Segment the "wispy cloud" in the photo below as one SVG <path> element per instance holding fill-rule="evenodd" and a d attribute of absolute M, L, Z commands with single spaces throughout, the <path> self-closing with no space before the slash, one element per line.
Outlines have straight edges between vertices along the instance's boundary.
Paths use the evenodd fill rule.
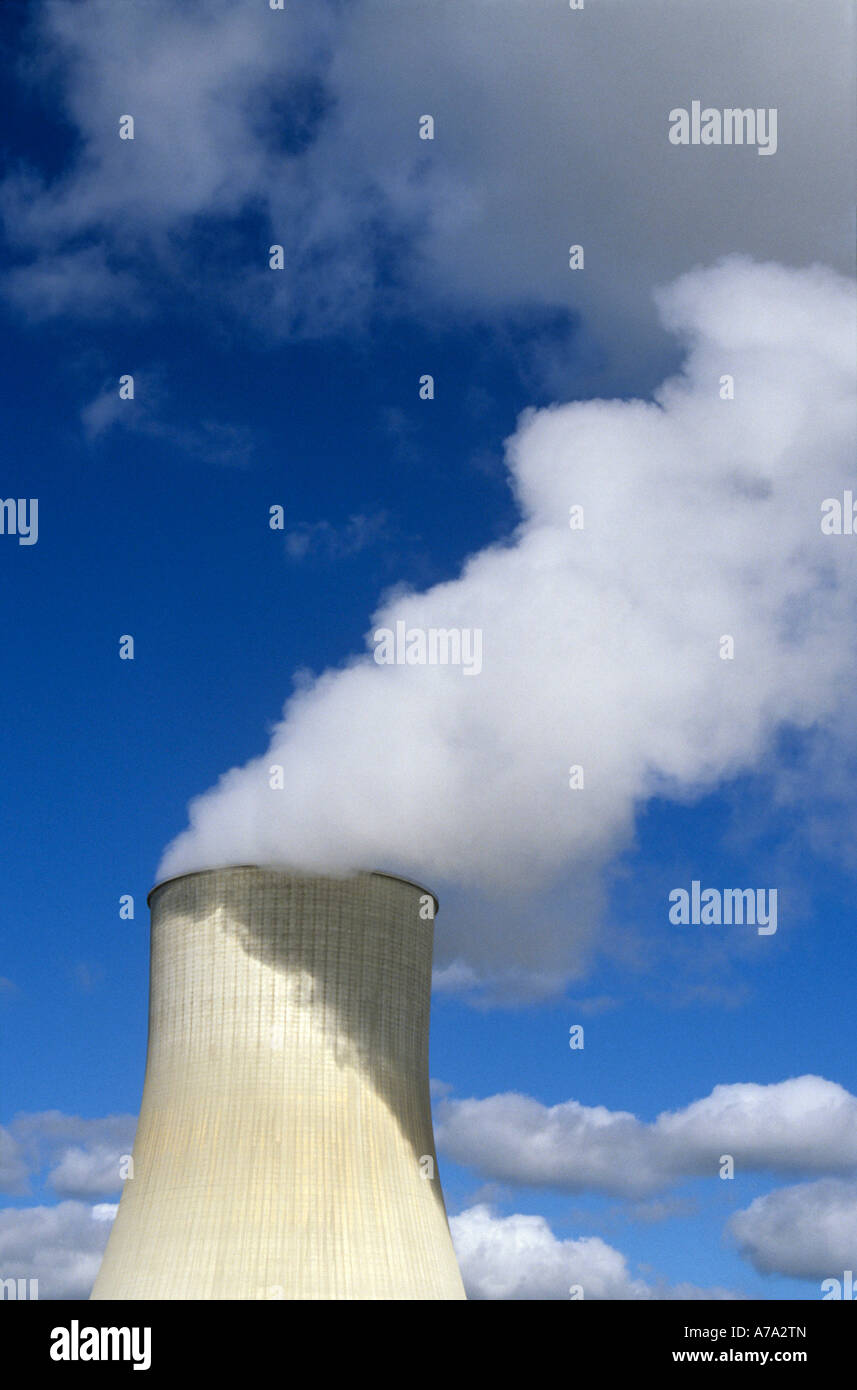
<path fill-rule="evenodd" d="M 853 150 L 851 69 L 837 6 L 817 6 L 810 18 L 793 6 L 789 22 L 802 59 L 800 83 L 789 82 L 789 136 L 772 160 L 686 159 L 667 141 L 669 94 L 684 90 L 687 71 L 705 70 L 707 98 L 716 105 L 740 91 L 751 104 L 791 76 L 782 49 L 767 38 L 780 19 L 780 0 L 725 0 L 711 12 L 673 0 L 659 23 L 637 5 L 609 6 L 599 12 L 590 46 L 568 42 L 578 18 L 565 7 L 543 7 L 537 24 L 518 2 L 492 6 L 492 44 L 481 43 L 467 6 L 444 0 L 432 6 L 389 6 L 381 19 L 373 0 L 271 9 L 210 0 L 177 9 L 171 0 L 152 0 L 142 9 L 105 0 L 53 0 L 33 5 L 33 57 L 25 67 L 27 81 L 58 83 L 66 118 L 79 138 L 76 154 L 59 178 L 20 168 L 6 179 L 0 200 L 7 234 L 28 262 L 12 273 L 8 291 L 38 317 L 61 312 L 128 311 L 128 275 L 141 285 L 140 304 L 171 295 L 178 282 L 201 290 L 200 303 L 225 305 L 278 333 L 302 336 L 354 331 L 379 312 L 407 313 L 448 306 L 490 319 L 528 307 L 593 311 L 616 349 L 639 350 L 639 323 L 652 330 L 649 289 L 669 276 L 736 249 L 801 264 L 820 254 L 847 270 L 848 192 L 838 174 Z M 199 255 L 199 231 L 238 226 L 243 218 L 253 227 L 220 258 L 217 229 Z M 606 100 L 600 52 L 623 66 L 623 102 Z M 679 236 L 668 204 L 647 194 L 679 179 L 684 213 Z M 816 111 L 826 112 L 826 138 L 844 163 L 816 155 Z M 435 93 L 436 140 L 418 139 L 418 115 Z M 568 242 L 587 241 L 585 273 L 569 280 Z M 284 270 L 270 273 L 265 261 L 271 243 L 285 246 Z M 136 121 L 135 140 L 119 140 L 118 118 L 127 111 Z M 515 101 L 508 100 L 508 53 L 515 53 Z M 543 349 L 555 363 L 567 354 L 546 343 Z"/>
<path fill-rule="evenodd" d="M 167 419 L 170 408 L 169 395 L 162 370 L 148 368 L 133 372 L 134 396 L 128 399 L 121 397 L 119 380 L 106 383 L 93 399 L 83 407 L 80 417 L 86 441 L 94 446 L 113 429 L 121 429 L 148 438 L 199 461 L 216 466 L 232 468 L 247 468 L 253 459 L 256 443 L 253 430 L 246 426 L 206 418 L 193 426 Z"/>
<path fill-rule="evenodd" d="M 285 534 L 284 540 L 286 553 L 290 560 L 297 562 L 313 557 L 329 561 L 349 558 L 378 543 L 386 534 L 388 522 L 387 514 L 381 511 L 366 513 L 355 513 L 343 525 L 337 526 L 326 520 L 310 523 L 301 523 Z"/>
<path fill-rule="evenodd" d="M 112 1207 L 95 1207 L 79 1201 L 66 1201 L 57 1205 L 0 1210 L 0 1268 L 3 1278 L 38 1280 L 39 1299 L 87 1299 L 90 1293 L 110 1231 Z"/>
<path fill-rule="evenodd" d="M 74 251 L 61 251 L 40 256 L 28 264 L 16 266 L 6 272 L 1 283 L 7 298 L 14 308 L 24 313 L 35 323 L 62 316 L 80 318 L 132 313 L 139 316 L 146 311 L 132 272 L 111 268 L 105 248 L 96 246 Z"/>

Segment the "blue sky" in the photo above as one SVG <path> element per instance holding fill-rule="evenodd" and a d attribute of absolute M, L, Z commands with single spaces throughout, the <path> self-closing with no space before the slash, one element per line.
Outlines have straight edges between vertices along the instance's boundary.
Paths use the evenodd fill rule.
<path fill-rule="evenodd" d="M 818 306 L 819 339 L 836 337 L 853 251 L 847 155 L 832 155 L 848 127 L 847 11 L 830 3 L 810 44 L 793 9 L 785 38 L 764 49 L 773 10 L 726 7 L 742 53 L 730 56 L 697 6 L 669 6 L 646 27 L 621 4 L 561 19 L 582 26 L 567 57 L 603 73 L 609 107 L 584 119 L 549 61 L 558 15 L 540 6 L 528 36 L 513 5 L 498 6 L 478 84 L 467 94 L 468 42 L 449 6 L 396 18 L 377 92 L 370 63 L 380 6 L 320 7 L 312 24 L 287 16 L 282 65 L 261 6 L 194 5 L 183 30 L 176 6 L 80 2 L 4 7 L 2 43 L 14 77 L 2 176 L 5 457 L 1 496 L 39 498 L 38 544 L 0 537 L 5 612 L 0 747 L 4 777 L 0 1122 L 8 1127 L 9 1189 L 0 1223 L 0 1275 L 39 1272 L 47 1296 L 85 1296 L 100 1250 L 80 1213 L 119 1198 L 98 1176 L 112 1116 L 136 1113 L 145 1061 L 148 950 L 146 897 L 166 846 L 186 827 L 188 802 L 266 751 L 293 685 L 364 654 L 372 614 L 404 585 L 420 595 L 457 578 L 467 558 L 543 524 L 550 447 L 520 424 L 520 412 L 598 398 L 650 401 L 659 383 L 684 366 L 694 394 L 699 361 L 745 362 L 765 423 L 789 414 L 772 361 L 790 352 L 788 370 L 810 397 L 820 347 L 801 340 L 799 312 Z M 510 1260 L 510 1216 L 540 1216 L 532 1276 L 543 1297 L 566 1296 L 537 1266 L 561 1242 L 597 1236 L 626 1259 L 606 1296 L 660 1296 L 689 1287 L 757 1297 L 818 1298 L 820 1279 L 857 1265 L 857 1078 L 853 1042 L 853 629 L 853 537 L 821 550 L 811 506 L 847 481 L 841 442 L 852 426 L 846 386 L 807 405 L 789 455 L 793 506 L 776 512 L 742 576 L 711 601 L 717 633 L 744 614 L 757 655 L 739 695 L 723 695 L 714 669 L 710 701 L 736 701 L 710 734 L 668 749 L 674 722 L 692 728 L 693 696 L 614 736 L 635 772 L 617 805 L 592 801 L 598 836 L 522 888 L 511 935 L 532 941 L 532 960 L 475 922 L 483 886 L 430 859 L 415 866 L 441 893 L 437 958 L 490 981 L 486 997 L 441 988 L 433 1004 L 432 1075 L 449 1088 L 438 1109 L 442 1181 L 472 1293 L 487 1288 L 467 1215 L 487 1203 L 493 1267 Z M 517 1092 L 546 1108 L 570 1102 L 633 1114 L 644 1126 L 731 1086 L 774 1087 L 806 1075 L 820 1079 L 794 1104 L 767 1088 L 742 1098 L 744 1118 L 775 1136 L 729 1180 L 678 1173 L 658 1148 L 661 1176 L 637 1198 L 616 1163 L 578 1192 L 571 1136 L 554 1155 L 566 1178 L 528 1182 L 526 1138 L 506 1116 L 519 1168 L 500 1176 L 456 1105 Z M 669 151 L 714 161 L 663 165 L 668 108 L 702 91 L 705 101 L 780 106 L 781 149 L 769 160 L 745 149 Z M 747 927 L 672 927 L 667 895 L 693 881 L 778 888 L 779 931 L 764 939 Z M 720 538 L 742 527 L 739 503 L 717 512 L 705 482 L 678 541 L 728 569 Z M 590 636 L 590 657 L 557 674 L 572 710 L 590 686 L 606 710 L 635 704 L 635 678 L 621 697 Z M 659 591 L 645 552 L 610 556 L 609 591 L 659 615 Z M 685 314 L 702 341 L 696 368 L 652 301 L 653 290 L 691 272 Z M 514 686 L 505 704 L 488 686 L 486 758 L 529 714 Z M 611 415 L 599 467 L 574 479 L 605 510 L 624 423 Z M 811 160 L 814 83 L 836 52 L 823 157 Z M 474 836 L 516 852 L 509 815 L 475 798 Z M 806 1197 L 789 1244 L 772 1234 L 781 1193 L 803 1183 Z M 822 636 L 780 635 L 794 604 L 827 615 Z M 801 1259 L 804 1227 L 821 1228 L 832 1210 L 844 1235 Z M 632 57 L 637 43 L 660 55 L 665 24 L 677 40 L 660 76 Z M 770 337 L 751 344 L 744 322 L 757 281 Z M 216 40 L 245 33 L 253 60 L 232 72 Z M 78 1183 L 48 1177 L 78 1145 L 92 1166 Z M 555 204 L 578 225 L 543 263 Z M 30 1207 L 75 1203 L 59 1225 L 20 1224 Z M 121 148 L 112 125 L 122 90 L 138 135 Z M 585 289 L 564 264 L 568 239 L 586 241 Z M 437 109 L 439 134 L 427 151 L 416 139 L 416 116 Z M 533 1003 L 527 971 L 555 969 L 559 984 Z M 289 269 L 274 286 L 266 259 L 271 242 L 289 248 Z M 608 589 L 602 572 L 580 575 L 587 612 Z M 751 267 L 706 280 L 705 269 L 735 252 Z M 184 135 L 199 187 L 169 164 Z M 641 490 L 638 530 L 657 527 L 657 498 Z M 518 998 L 492 993 L 495 969 L 521 978 Z M 15 1120 L 55 1111 L 93 1123 L 76 1126 Z M 497 137 L 498 109 L 516 130 L 517 155 Z M 503 443 L 514 435 L 524 461 L 510 479 Z M 146 132 L 173 101 L 188 120 Z M 743 1226 L 743 1251 L 729 1220 L 767 1197 Z M 135 401 L 118 403 L 118 377 L 134 373 Z M 555 944 L 580 937 L 586 948 L 580 965 Z M 801 1131 L 816 1137 L 801 1161 L 788 1157 Z M 561 1269 L 577 1270 L 582 1249 L 561 1247 Z M 576 417 L 554 413 L 543 428 L 574 430 Z M 118 898 L 134 894 L 135 920 L 119 920 Z M 185 91 L 170 64 L 194 56 Z M 435 400 L 418 398 L 422 373 L 435 375 Z M 134 634 L 134 662 L 117 658 L 123 633 Z M 568 1048 L 572 1023 L 584 1023 L 585 1049 Z M 753 268 L 766 260 L 786 268 L 777 282 Z M 285 508 L 285 532 L 268 527 L 272 504 Z M 406 869 L 392 839 L 383 868 Z M 615 509 L 634 486 L 618 477 Z M 834 289 L 805 272 L 816 261 Z"/>

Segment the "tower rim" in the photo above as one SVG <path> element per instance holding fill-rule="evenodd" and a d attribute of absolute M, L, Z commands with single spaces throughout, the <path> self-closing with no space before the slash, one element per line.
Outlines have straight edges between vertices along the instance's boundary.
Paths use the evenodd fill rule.
<path fill-rule="evenodd" d="M 360 870 L 350 874 L 337 875 L 288 869 L 249 863 L 226 864 L 169 876 L 156 882 L 149 891 L 146 898 L 147 906 L 151 907 L 152 896 L 162 888 L 186 878 L 241 869 L 251 869 L 269 873 L 278 873 L 286 877 L 314 879 L 327 879 L 346 882 L 361 877 L 380 877 L 394 880 L 405 884 L 432 898 L 436 915 L 439 910 L 439 901 L 435 893 L 423 885 L 405 876 L 382 870 Z"/>

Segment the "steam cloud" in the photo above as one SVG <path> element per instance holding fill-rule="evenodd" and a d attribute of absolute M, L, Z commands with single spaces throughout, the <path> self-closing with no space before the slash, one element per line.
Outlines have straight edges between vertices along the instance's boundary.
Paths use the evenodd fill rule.
<path fill-rule="evenodd" d="M 654 793 L 690 795 L 760 763 L 779 725 L 807 728 L 842 715 L 854 667 L 853 539 L 821 533 L 821 502 L 847 489 L 854 458 L 854 285 L 824 267 L 795 270 L 734 257 L 683 276 L 657 297 L 661 319 L 687 346 L 684 369 L 657 389 L 653 400 L 593 400 L 525 412 L 507 446 L 507 461 L 522 520 L 512 537 L 469 558 L 459 577 L 422 593 L 396 592 L 373 616 L 365 653 L 292 695 L 264 756 L 231 771 L 190 806 L 190 826 L 167 848 L 159 876 L 248 862 L 334 873 L 379 867 L 506 904 L 478 922 L 470 910 L 468 936 L 455 945 L 466 970 L 525 969 L 555 980 L 573 972 L 597 909 L 599 875 L 632 833 L 636 808 Z M 482 629 L 484 669 L 470 679 L 456 666 L 377 665 L 371 651 L 372 633 L 401 621 L 409 628 Z M 547 894 L 573 878 L 580 925 L 550 910 L 513 930 L 506 908 L 538 890 Z M 584 790 L 569 789 L 570 765 L 584 767 Z M 720 659 L 720 638 L 734 637 L 735 660 Z M 569 528 L 569 508 L 583 506 L 584 529 Z M 271 765 L 284 768 L 284 791 L 269 786 Z M 734 377 L 734 400 L 720 399 L 721 376 Z"/>

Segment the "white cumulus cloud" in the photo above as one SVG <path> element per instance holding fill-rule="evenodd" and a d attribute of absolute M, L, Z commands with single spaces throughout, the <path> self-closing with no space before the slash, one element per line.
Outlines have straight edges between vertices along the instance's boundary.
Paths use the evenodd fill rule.
<path fill-rule="evenodd" d="M 721 1289 L 701 1289 L 689 1284 L 671 1287 L 665 1284 L 652 1285 L 631 1275 L 625 1255 L 598 1237 L 558 1239 L 543 1216 L 519 1214 L 499 1216 L 488 1205 L 480 1204 L 451 1218 L 450 1227 L 468 1298 L 482 1300 L 569 1300 L 574 1287 L 576 1299 L 593 1300 L 623 1300 L 715 1298 L 730 1298 L 738 1296 Z"/>
<path fill-rule="evenodd" d="M 26 1191 L 29 1172 L 29 1168 L 20 1143 L 14 1134 L 6 1127 L 0 1126 L 0 1191 L 14 1196 Z"/>
<path fill-rule="evenodd" d="M 21 1280 L 37 1279 L 39 1299 L 87 1299 L 97 1273 L 111 1227 L 111 1213 L 78 1201 L 63 1201 L 59 1205 L 0 1210 L 0 1277 Z"/>
<path fill-rule="evenodd" d="M 710 1095 L 681 1110 L 661 1113 L 652 1123 L 644 1123 L 631 1113 L 584 1106 L 573 1100 L 550 1107 L 530 1097 L 510 1092 L 481 1099 L 441 1099 L 435 1131 L 439 1148 L 448 1158 L 477 1170 L 482 1177 L 504 1183 L 572 1191 L 593 1191 L 639 1199 L 693 1177 L 718 1178 L 721 1155 L 730 1154 L 738 1171 L 767 1171 L 794 1175 L 857 1174 L 857 1099 L 837 1084 L 815 1076 L 805 1076 L 770 1085 L 740 1084 L 716 1086 Z"/>
<path fill-rule="evenodd" d="M 7 1143 L 11 1145 L 20 1171 L 33 1176 L 44 1175 L 44 1180 L 59 1196 L 73 1198 L 93 1198 L 117 1193 L 121 1187 L 120 1159 L 131 1152 L 136 1125 L 136 1117 L 122 1114 L 88 1119 L 54 1110 L 16 1115 L 7 1132 Z M 20 1190 L 7 1186 L 6 1191 Z"/>
<path fill-rule="evenodd" d="M 846 1269 L 857 1274 L 857 1182 L 829 1179 L 776 1190 L 753 1201 L 750 1206 L 730 1218 L 729 1229 L 743 1255 L 763 1274 L 773 1273 L 805 1279 L 843 1278 Z"/>

